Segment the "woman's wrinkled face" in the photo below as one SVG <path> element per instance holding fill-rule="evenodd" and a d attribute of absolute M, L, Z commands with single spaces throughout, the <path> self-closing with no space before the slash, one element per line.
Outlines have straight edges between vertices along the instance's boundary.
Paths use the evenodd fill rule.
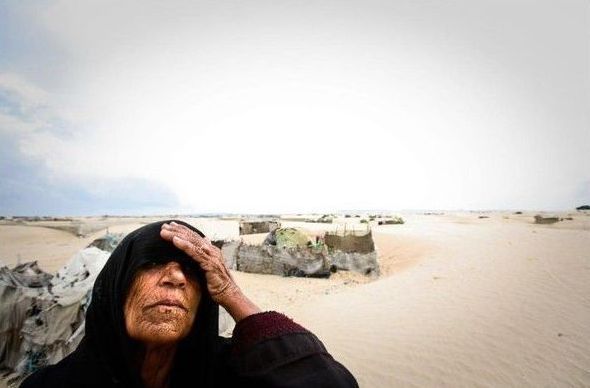
<path fill-rule="evenodd" d="M 184 268 L 177 262 L 171 261 L 163 264 L 151 263 L 138 271 L 128 293 L 124 308 L 125 320 L 127 332 L 131 338 L 145 343 L 162 344 L 178 342 L 189 334 L 194 321 L 201 296 L 199 285 L 195 273 L 190 269 Z"/>

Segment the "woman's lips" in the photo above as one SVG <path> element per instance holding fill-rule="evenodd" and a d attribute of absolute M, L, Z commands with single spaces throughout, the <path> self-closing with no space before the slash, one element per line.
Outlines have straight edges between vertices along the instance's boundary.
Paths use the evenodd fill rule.
<path fill-rule="evenodd" d="M 180 300 L 174 299 L 163 299 L 149 305 L 148 307 L 152 307 L 163 306 L 180 308 L 186 311 L 188 311 L 188 310 Z"/>

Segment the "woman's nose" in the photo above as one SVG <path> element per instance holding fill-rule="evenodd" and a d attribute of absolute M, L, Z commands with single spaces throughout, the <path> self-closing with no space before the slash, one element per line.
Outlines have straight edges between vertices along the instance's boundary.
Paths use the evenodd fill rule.
<path fill-rule="evenodd" d="M 180 264 L 176 262 L 170 262 L 162 269 L 163 273 L 161 279 L 161 284 L 165 286 L 180 287 L 185 287 L 187 280 Z"/>

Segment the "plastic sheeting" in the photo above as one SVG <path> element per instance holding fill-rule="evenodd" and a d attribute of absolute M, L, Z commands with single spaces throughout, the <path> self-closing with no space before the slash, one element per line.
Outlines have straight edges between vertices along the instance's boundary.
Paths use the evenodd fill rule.
<path fill-rule="evenodd" d="M 55 276 L 44 272 L 33 262 L 20 265 L 11 270 L 6 267 L 0 268 L 0 309 L 3 313 L 0 317 L 0 367 L 15 371 L 23 376 L 43 366 L 57 362 L 74 350 L 83 336 L 84 316 L 89 303 L 93 283 L 109 256 L 109 252 L 92 247 L 79 251 L 70 260 Z"/>

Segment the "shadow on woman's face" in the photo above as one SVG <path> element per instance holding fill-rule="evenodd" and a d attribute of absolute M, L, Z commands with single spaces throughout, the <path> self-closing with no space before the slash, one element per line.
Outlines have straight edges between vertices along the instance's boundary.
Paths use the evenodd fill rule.
<path fill-rule="evenodd" d="M 177 343 L 189 334 L 194 321 L 201 297 L 201 292 L 195 274 L 188 268 L 184 268 L 177 262 L 171 261 L 163 264 L 151 263 L 138 271 L 130 287 L 124 307 L 125 322 L 128 335 L 133 339 L 144 343 L 161 345 Z"/>

